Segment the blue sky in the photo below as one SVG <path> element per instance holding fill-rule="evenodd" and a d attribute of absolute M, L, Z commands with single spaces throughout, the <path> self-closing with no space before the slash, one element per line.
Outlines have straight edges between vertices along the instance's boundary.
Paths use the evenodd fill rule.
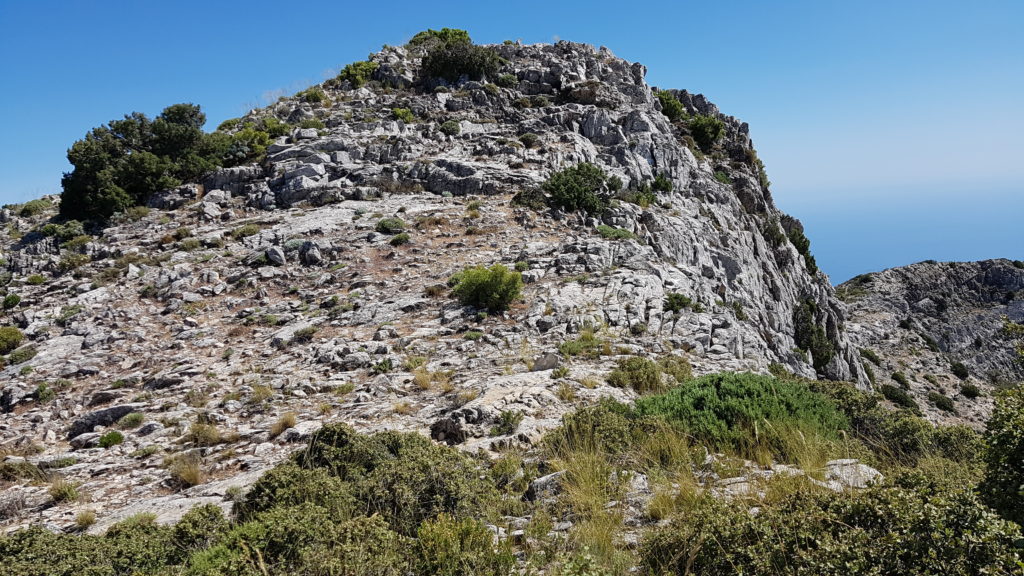
<path fill-rule="evenodd" d="M 926 259 L 947 260 L 1005 257 L 1024 259 L 1024 33 L 1024 1 L 851 1 L 607 2 L 385 2 L 167 2 L 0 0 L 0 74 L 7 89 L 0 90 L 0 203 L 15 203 L 58 190 L 67 147 L 91 128 L 135 110 L 154 115 L 172 102 L 200 103 L 209 116 L 208 129 L 278 95 L 303 89 L 386 44 L 401 44 L 419 30 L 444 26 L 466 28 L 477 42 L 573 40 L 608 46 L 616 55 L 648 65 L 649 83 L 704 93 L 725 112 L 750 122 L 753 139 L 767 167 L 777 205 L 804 221 L 820 266 L 837 282 L 859 273 Z"/>

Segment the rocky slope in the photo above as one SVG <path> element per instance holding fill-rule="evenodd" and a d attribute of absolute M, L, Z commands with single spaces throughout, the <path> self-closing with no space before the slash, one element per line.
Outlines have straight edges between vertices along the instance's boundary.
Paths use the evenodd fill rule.
<path fill-rule="evenodd" d="M 996 388 L 1024 381 L 1024 359 L 1017 350 L 1018 342 L 1007 330 L 1007 322 L 1018 324 L 1024 322 L 1024 263 L 1002 259 L 976 262 L 926 262 L 859 276 L 839 286 L 837 291 L 848 305 L 849 317 L 846 327 L 850 338 L 873 362 L 868 365 L 878 386 L 887 384 L 902 387 L 898 373 L 905 377 L 907 390 L 931 420 L 939 422 L 964 421 L 980 429 L 991 410 L 991 392 Z M 953 400 L 953 411 L 936 407 L 937 393 Z M 981 392 L 976 397 L 973 386 Z"/>
<path fill-rule="evenodd" d="M 686 356 L 698 374 L 724 370 L 766 371 L 775 362 L 798 374 L 869 384 L 855 343 L 849 341 L 844 310 L 828 281 L 792 243 L 800 227 L 774 206 L 745 124 L 721 113 L 701 96 L 673 91 L 691 115 L 717 116 L 725 125 L 725 138 L 703 154 L 681 125 L 670 123 L 644 77 L 645 68 L 589 46 L 564 42 L 553 45 L 499 45 L 505 88 L 481 81 L 425 88 L 417 83 L 420 53 L 392 46 L 370 58 L 380 64 L 368 86 L 328 85 L 322 102 L 289 97 L 246 118 L 274 117 L 292 124 L 318 118 L 325 128 L 297 129 L 273 143 L 264 163 L 219 170 L 200 182 L 154 195 L 148 215 L 138 211 L 89 239 L 59 238 L 64 231 L 40 232 L 54 208 L 36 214 L 11 208 L 0 215 L 9 233 L 2 246 L 8 293 L 20 296 L 2 322 L 22 329 L 27 339 L 0 375 L 0 445 L 14 464 L 25 461 L 62 473 L 99 514 L 94 531 L 139 510 L 153 510 L 166 520 L 196 502 L 222 502 L 232 486 L 244 486 L 326 421 L 346 421 L 362 429 L 419 430 L 471 450 L 530 443 L 572 408 L 607 394 L 625 399 L 632 393 L 606 385 L 604 377 L 616 359 L 628 354 Z M 511 204 L 514 193 L 534 189 L 555 171 L 590 162 L 623 181 L 622 198 L 599 220 L 556 210 L 536 211 Z M 523 269 L 524 297 L 506 313 L 487 315 L 462 307 L 446 292 L 447 277 L 467 266 L 499 263 Z M 47 484 L 8 478 L 0 495 L 0 516 L 8 529 L 36 521 L 60 530 L 71 525 L 82 504 L 56 504 Z M 798 349 L 798 324 L 818 327 L 832 354 L 818 359 Z M 669 180 L 647 208 L 624 200 L 660 175 Z M 410 242 L 400 244 L 377 224 L 388 216 L 406 222 Z M 490 436 L 503 412 L 520 412 L 524 419 L 513 434 Z M 198 486 L 183 488 L 181 460 L 195 461 Z M 583 338 L 590 354 L 561 355 L 560 345 Z M 597 232 L 598 223 L 625 229 L 633 238 L 606 238 Z M 673 292 L 691 298 L 691 306 L 667 311 L 665 298 Z M 125 442 L 100 448 L 101 437 L 118 428 Z"/>

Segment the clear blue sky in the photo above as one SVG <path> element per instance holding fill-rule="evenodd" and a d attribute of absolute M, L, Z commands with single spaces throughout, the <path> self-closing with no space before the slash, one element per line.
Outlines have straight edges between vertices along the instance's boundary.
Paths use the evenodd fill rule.
<path fill-rule="evenodd" d="M 980 0 L 976 2 L 864 0 L 609 2 L 301 2 L 0 0 L 0 75 L 6 88 L 0 92 L 0 203 L 11 203 L 58 191 L 67 147 L 91 128 L 135 110 L 154 115 L 172 102 L 200 103 L 209 116 L 208 129 L 281 93 L 298 91 L 386 44 L 401 44 L 420 29 L 447 27 L 466 28 L 477 42 L 570 40 L 605 45 L 619 56 L 647 64 L 649 83 L 704 93 L 725 112 L 749 121 L 756 146 L 766 163 L 778 206 L 804 221 L 821 267 L 837 282 L 859 273 L 927 259 L 1024 258 L 1024 1 Z"/>

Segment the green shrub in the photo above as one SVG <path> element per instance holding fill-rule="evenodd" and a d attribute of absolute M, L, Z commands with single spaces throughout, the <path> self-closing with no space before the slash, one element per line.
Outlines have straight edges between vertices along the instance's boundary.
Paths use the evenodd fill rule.
<path fill-rule="evenodd" d="M 470 518 L 456 519 L 444 514 L 435 519 L 424 522 L 418 530 L 417 546 L 418 552 L 417 573 L 425 575 L 450 576 L 459 576 L 477 574 L 487 574 L 502 575 L 509 574 L 515 566 L 515 558 L 507 542 L 497 546 L 493 545 L 494 534 L 480 521 Z"/>
<path fill-rule="evenodd" d="M 907 574 L 965 576 L 979 574 L 1012 574 L 1018 569 L 1014 540 L 1020 537 L 1019 528 L 997 518 L 981 504 L 968 487 L 945 488 L 931 483 L 921 475 L 904 475 L 858 492 L 833 493 L 826 490 L 793 491 L 774 504 L 762 506 L 756 515 L 748 513 L 748 505 L 703 498 L 694 509 L 676 518 L 672 523 L 649 533 L 642 543 L 640 554 L 643 567 L 652 574 L 811 574 L 831 576 L 850 574 Z"/>
<path fill-rule="evenodd" d="M 19 346 L 24 341 L 24 335 L 18 328 L 11 326 L 0 327 L 0 354 L 8 354 Z"/>
<path fill-rule="evenodd" d="M 616 401 L 609 397 L 603 397 L 594 406 L 587 406 L 563 415 L 561 425 L 548 433 L 544 438 L 545 445 L 557 454 L 566 454 L 595 451 L 612 455 L 622 454 L 633 447 L 637 440 L 637 415 L 631 406 Z"/>
<path fill-rule="evenodd" d="M 651 186 L 651 190 L 658 192 L 670 192 L 673 187 L 671 180 L 663 174 L 657 174 Z"/>
<path fill-rule="evenodd" d="M 636 411 L 643 416 L 657 416 L 681 427 L 697 439 L 719 449 L 730 448 L 739 453 L 748 454 L 759 448 L 767 448 L 776 457 L 785 458 L 790 456 L 788 443 L 790 435 L 795 433 L 808 437 L 817 437 L 838 442 L 841 430 L 848 429 L 848 420 L 830 399 L 813 391 L 803 382 L 777 380 L 772 377 L 752 374 L 722 373 L 694 379 L 661 395 L 642 397 L 636 401 Z M 751 446 L 755 440 L 760 446 Z"/>
<path fill-rule="evenodd" d="M 335 517 L 346 518 L 354 515 L 357 508 L 351 485 L 324 468 L 303 468 L 292 462 L 287 462 L 269 470 L 251 487 L 242 500 L 235 503 L 234 512 L 242 522 L 255 518 L 260 513 L 268 511 L 276 507 L 292 507 L 307 503 L 329 510 Z"/>
<path fill-rule="evenodd" d="M 32 274 L 26 278 L 26 283 L 30 285 L 40 285 L 46 282 L 46 277 L 39 274 Z"/>
<path fill-rule="evenodd" d="M 499 415 L 498 420 L 492 428 L 490 432 L 490 436 L 510 435 L 515 433 L 523 419 L 523 414 L 519 411 L 501 411 Z"/>
<path fill-rule="evenodd" d="M 119 428 L 126 429 L 132 429 L 136 428 L 142 424 L 145 418 L 145 414 L 138 412 L 132 412 L 119 419 L 116 424 Z"/>
<path fill-rule="evenodd" d="M 794 339 L 798 348 L 811 353 L 815 369 L 819 371 L 824 370 L 836 351 L 824 328 L 816 323 L 817 309 L 817 304 L 809 298 L 801 301 L 794 309 L 793 315 L 794 327 Z"/>
<path fill-rule="evenodd" d="M 37 350 L 33 345 L 21 347 L 9 353 L 7 360 L 9 364 L 14 365 L 20 364 L 29 361 L 37 355 Z"/>
<path fill-rule="evenodd" d="M 401 121 L 407 124 L 414 123 L 416 119 L 414 114 L 410 109 L 402 108 L 392 108 L 392 114 L 395 119 Z"/>
<path fill-rule="evenodd" d="M 440 30 L 429 29 L 418 33 L 409 40 L 407 44 L 412 47 L 441 44 L 443 45 L 460 44 L 467 44 L 472 42 L 470 36 L 466 30 L 449 28 L 443 28 Z"/>
<path fill-rule="evenodd" d="M 671 312 L 677 314 L 684 309 L 689 309 L 695 312 L 703 312 L 703 306 L 698 302 L 682 294 L 673 292 L 668 292 L 663 305 L 663 309 L 667 312 Z"/>
<path fill-rule="evenodd" d="M 439 130 L 444 134 L 450 136 L 454 136 L 459 135 L 461 131 L 461 127 L 459 122 L 455 120 L 448 120 L 440 125 Z"/>
<path fill-rule="evenodd" d="M 537 134 L 531 133 L 524 133 L 519 136 L 519 141 L 528 149 L 536 148 L 540 142 L 540 138 Z"/>
<path fill-rule="evenodd" d="M 519 82 L 518 77 L 514 74 L 502 74 L 494 81 L 498 86 L 511 89 L 517 87 Z"/>
<path fill-rule="evenodd" d="M 609 343 L 605 340 L 597 336 L 593 328 L 588 326 L 583 328 L 577 338 L 566 341 L 559 345 L 559 352 L 566 357 L 571 357 L 580 356 L 593 359 L 611 353 L 611 348 Z"/>
<path fill-rule="evenodd" d="M 260 228 L 255 224 L 245 224 L 232 230 L 230 234 L 232 238 L 238 240 L 258 234 L 260 232 Z"/>
<path fill-rule="evenodd" d="M 732 180 L 729 175 L 725 172 L 721 170 L 716 170 L 714 173 L 715 180 L 719 182 L 727 185 L 732 183 Z"/>
<path fill-rule="evenodd" d="M 697 115 L 688 121 L 687 125 L 695 141 L 703 152 L 709 153 L 717 141 L 723 137 L 725 132 L 724 127 L 724 123 L 716 117 L 701 115 Z"/>
<path fill-rule="evenodd" d="M 115 213 L 146 202 L 151 194 L 197 178 L 204 173 L 222 164 L 232 144 L 232 137 L 223 133 L 204 134 L 201 129 L 206 119 L 199 107 L 191 104 L 176 104 L 166 108 L 153 120 L 140 113 L 134 113 L 94 129 L 83 139 L 74 143 L 68 152 L 68 160 L 75 169 L 63 176 L 60 212 L 61 217 L 88 220 L 105 221 Z"/>
<path fill-rule="evenodd" d="M 549 194 L 551 204 L 566 210 L 582 210 L 590 214 L 601 214 L 608 208 L 608 201 L 602 194 L 606 180 L 606 176 L 603 170 L 596 166 L 588 163 L 582 163 L 552 174 L 542 185 L 542 190 Z"/>
<path fill-rule="evenodd" d="M 893 380 L 900 384 L 903 389 L 909 389 L 910 387 L 909 381 L 906 376 L 906 375 L 901 372 L 895 372 L 890 376 Z"/>
<path fill-rule="evenodd" d="M 21 205 L 20 209 L 17 210 L 19 216 L 30 218 L 42 213 L 53 206 L 50 200 L 43 198 L 30 200 Z"/>
<path fill-rule="evenodd" d="M 957 377 L 962 380 L 966 380 L 969 376 L 969 370 L 963 363 L 958 361 L 951 362 L 951 370 L 953 374 Z"/>
<path fill-rule="evenodd" d="M 670 92 L 666 90 L 656 90 L 655 94 L 661 105 L 663 114 L 673 122 L 686 119 L 687 116 L 685 108 L 679 100 Z"/>
<path fill-rule="evenodd" d="M 308 118 L 303 120 L 299 124 L 299 128 L 306 129 L 314 129 L 321 130 L 325 129 L 325 125 L 323 121 L 319 119 L 315 118 Z"/>
<path fill-rule="evenodd" d="M 114 430 L 104 433 L 99 439 L 99 446 L 102 448 L 108 448 L 120 444 L 124 442 L 124 437 L 121 432 Z"/>
<path fill-rule="evenodd" d="M 390 239 L 389 244 L 396 247 L 406 244 L 410 242 L 410 237 L 408 233 L 403 232 L 394 236 Z"/>
<path fill-rule="evenodd" d="M 885 383 L 880 389 L 880 393 L 889 401 L 898 406 L 912 409 L 916 412 L 919 408 L 917 404 L 904 389 L 899 388 Z"/>
<path fill-rule="evenodd" d="M 336 79 L 340 82 L 348 81 L 353 88 L 359 88 L 369 81 L 379 66 L 376 62 L 364 61 L 358 61 L 346 65 Z"/>
<path fill-rule="evenodd" d="M 815 259 L 810 250 L 810 241 L 804 233 L 803 226 L 794 218 L 784 215 L 781 221 L 790 241 L 803 258 L 807 269 L 811 274 L 815 274 L 818 269 Z"/>
<path fill-rule="evenodd" d="M 974 399 L 981 396 L 981 391 L 978 386 L 970 383 L 965 383 L 961 385 L 960 391 L 963 396 L 970 399 Z"/>
<path fill-rule="evenodd" d="M 881 366 L 881 360 L 879 356 L 873 350 L 869 349 L 860 349 L 860 355 L 864 358 L 868 360 L 877 366 Z"/>
<path fill-rule="evenodd" d="M 597 231 L 603 238 L 611 240 L 621 240 L 632 239 L 637 236 L 628 230 L 602 224 L 597 226 Z"/>
<path fill-rule="evenodd" d="M 932 391 L 928 393 L 927 397 L 931 403 L 941 410 L 956 414 L 956 409 L 953 400 L 946 396 L 940 393 Z"/>
<path fill-rule="evenodd" d="M 997 510 L 1006 518 L 1020 524 L 1024 524 L 1024 508 L 1021 504 L 1024 499 L 1024 387 L 1019 386 L 1003 391 L 997 395 L 992 415 L 987 423 L 985 435 L 986 449 L 984 453 L 985 475 L 979 486 L 979 491 L 987 503 Z"/>
<path fill-rule="evenodd" d="M 452 293 L 462 304 L 484 309 L 493 312 L 499 312 L 507 309 L 512 302 L 519 298 L 523 283 L 520 273 L 509 270 L 501 264 L 495 264 L 489 268 L 479 267 L 468 268 L 458 273 L 451 278 L 450 282 L 453 286 Z"/>
<path fill-rule="evenodd" d="M 390 217 L 379 220 L 375 226 L 375 231 L 382 234 L 394 234 L 399 233 L 405 230 L 406 226 L 405 222 L 399 218 Z"/>
<path fill-rule="evenodd" d="M 490 48 L 474 45 L 469 41 L 467 35 L 467 40 L 444 41 L 428 53 L 422 60 L 421 71 L 425 78 L 442 78 L 451 83 L 457 82 L 463 75 L 470 80 L 478 81 L 495 75 L 503 62 L 496 52 Z"/>
<path fill-rule="evenodd" d="M 296 97 L 305 102 L 310 103 L 321 103 L 328 99 L 323 89 L 318 86 L 313 86 L 296 94 Z"/>
<path fill-rule="evenodd" d="M 445 514 L 461 517 L 479 517 L 496 503 L 497 491 L 492 483 L 481 477 L 477 463 L 467 456 L 449 447 L 437 445 L 421 435 L 384 432 L 368 436 L 360 436 L 345 425 L 333 424 L 324 427 L 315 435 L 306 451 L 298 453 L 298 462 L 304 466 L 323 465 L 334 475 L 353 482 L 357 501 L 369 514 L 380 513 L 397 532 L 412 536 L 421 522 Z"/>
<path fill-rule="evenodd" d="M 685 359 L 673 356 L 666 356 L 656 362 L 649 359 L 634 356 L 619 361 L 616 367 L 609 375 L 607 380 L 610 385 L 621 388 L 630 388 L 640 394 L 656 393 L 664 391 L 669 388 L 664 377 L 668 376 L 672 381 L 672 386 L 688 381 L 692 376 L 690 365 Z"/>

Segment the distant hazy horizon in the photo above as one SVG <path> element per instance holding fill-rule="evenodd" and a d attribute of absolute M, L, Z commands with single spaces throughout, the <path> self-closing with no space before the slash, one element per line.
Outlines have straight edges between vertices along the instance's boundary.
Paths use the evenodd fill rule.
<path fill-rule="evenodd" d="M 745 0 L 727 3 L 649 2 L 640 9 L 623 10 L 620 2 L 517 2 L 514 10 L 473 2 L 357 4 L 311 1 L 292 9 L 271 1 L 143 3 L 120 0 L 99 3 L 41 0 L 0 3 L 0 21 L 6 25 L 0 48 L 8 56 L 1 66 L 7 89 L 0 92 L 0 205 L 58 192 L 67 148 L 92 128 L 136 110 L 152 116 L 174 102 L 194 102 L 204 107 L 210 131 L 224 120 L 336 74 L 340 67 L 388 44 L 400 44 L 423 28 L 463 27 L 481 44 L 511 39 L 532 43 L 564 39 L 606 46 L 619 56 L 648 66 L 647 83 L 703 93 L 724 112 L 749 122 L 756 147 L 767 168 L 777 206 L 802 220 L 820 266 L 836 284 L 857 274 L 927 259 L 960 260 L 1002 257 L 1024 259 L 1024 108 L 1019 104 L 1024 90 L 1024 3 L 1010 0 L 965 4 L 953 0 L 839 3 L 798 0 L 779 4 Z"/>

